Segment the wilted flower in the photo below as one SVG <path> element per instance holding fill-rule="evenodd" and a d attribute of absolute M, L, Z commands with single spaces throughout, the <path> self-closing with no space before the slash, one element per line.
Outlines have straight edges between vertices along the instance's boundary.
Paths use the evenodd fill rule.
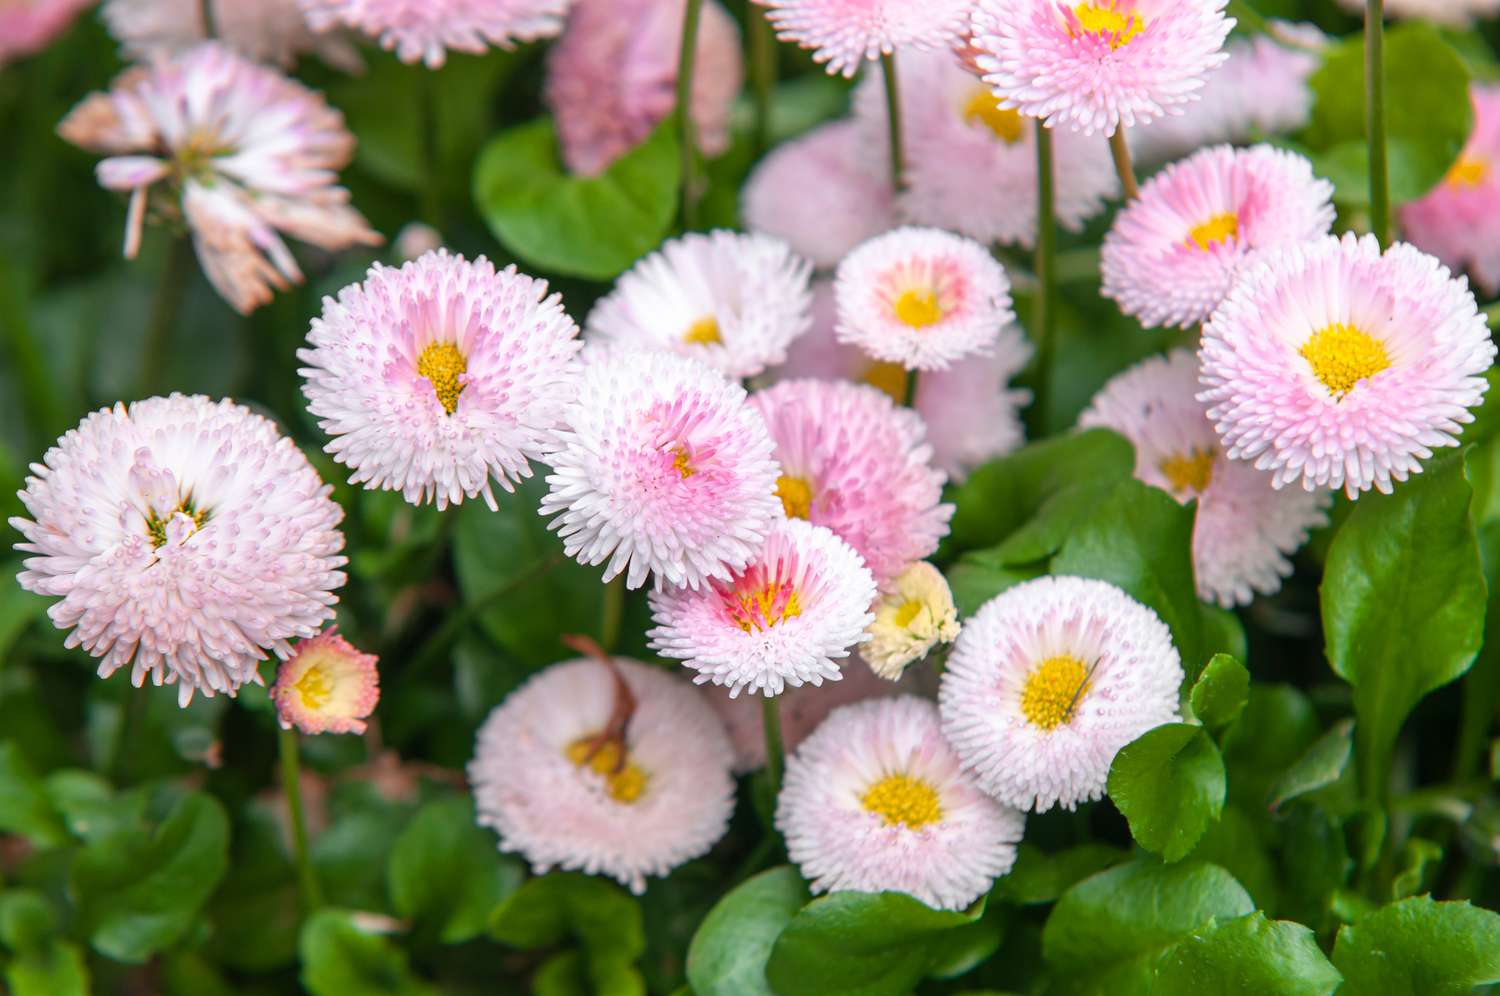
<path fill-rule="evenodd" d="M 351 28 L 379 41 L 384 49 L 394 51 L 403 63 L 422 61 L 431 69 L 443 66 L 448 50 L 481 55 L 492 46 L 504 48 L 558 34 L 571 0 L 298 0 L 314 30 L 325 31 L 338 27 Z"/>
<path fill-rule="evenodd" d="M 39 51 L 70 26 L 80 12 L 91 5 L 94 0 L 10 0 L 0 5 L 0 67 L 15 58 Z"/>
<path fill-rule="evenodd" d="M 937 569 L 925 561 L 917 561 L 896 577 L 875 604 L 875 618 L 869 629 L 871 640 L 862 649 L 861 655 L 877 675 L 888 680 L 897 680 L 908 665 L 923 658 L 939 643 L 953 642 L 959 632 L 956 609 L 947 581 Z"/>
<path fill-rule="evenodd" d="M 363 65 L 353 46 L 341 34 L 313 32 L 296 0 L 105 0 L 100 12 L 111 34 L 120 42 L 125 57 L 141 60 L 170 56 L 211 38 L 255 61 L 289 66 L 304 52 L 315 51 L 326 61 L 345 70 L 357 70 Z M 212 33 L 206 20 L 205 13 L 212 14 Z"/>
<path fill-rule="evenodd" d="M 768 9 L 767 15 L 781 40 L 794 42 L 803 48 L 813 50 L 813 61 L 826 65 L 827 72 L 852 78 L 863 63 L 902 48 L 945 48 L 958 42 L 967 28 L 971 0 L 925 0 L 920 4 L 907 0 L 753 0 Z"/>
<path fill-rule="evenodd" d="M 311 639 L 299 642 L 293 655 L 281 664 L 269 696 L 276 706 L 280 723 L 286 729 L 296 728 L 306 734 L 337 733 L 362 734 L 366 728 L 365 720 L 373 711 L 379 699 L 379 682 L 376 656 L 362 652 L 348 643 L 333 627 Z"/>

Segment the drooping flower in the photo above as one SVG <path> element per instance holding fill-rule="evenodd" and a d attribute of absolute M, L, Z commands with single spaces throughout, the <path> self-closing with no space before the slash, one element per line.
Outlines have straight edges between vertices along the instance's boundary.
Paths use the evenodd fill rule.
<path fill-rule="evenodd" d="M 1002 330 L 1014 320 L 1008 276 L 984 246 L 963 237 L 935 229 L 906 227 L 881 235 L 858 246 L 839 266 L 835 281 L 838 339 L 856 345 L 877 359 L 919 370 L 943 370 L 967 356 L 990 354 Z"/>
<path fill-rule="evenodd" d="M 500 850 L 521 854 L 539 874 L 553 867 L 611 876 L 639 895 L 648 876 L 660 876 L 707 851 L 724 833 L 734 806 L 733 755 L 722 725 L 695 690 L 656 667 L 617 657 L 608 662 L 580 659 L 556 664 L 533 676 L 492 712 L 479 731 L 475 756 L 467 768 L 480 824 L 498 831 Z"/>
<path fill-rule="evenodd" d="M 873 387 L 843 381 L 791 380 L 752 395 L 751 402 L 766 421 L 781 471 L 774 487 L 787 516 L 826 526 L 855 549 L 880 584 L 892 579 L 914 561 L 931 555 L 946 532 L 954 507 L 941 503 L 943 474 L 931 466 L 921 417 Z"/>
<path fill-rule="evenodd" d="M 925 561 L 917 561 L 896 577 L 876 603 L 874 620 L 869 629 L 871 640 L 862 649 L 861 655 L 877 675 L 888 680 L 897 681 L 909 664 L 922 659 L 939 643 L 951 643 L 959 633 L 956 608 L 947 581 L 937 569 Z"/>
<path fill-rule="evenodd" d="M 296 728 L 306 734 L 337 733 L 362 734 L 366 728 L 365 720 L 373 711 L 379 699 L 377 657 L 360 652 L 332 627 L 311 639 L 298 642 L 293 655 L 281 664 L 269 696 L 276 705 L 280 724 L 286 729 Z"/>
<path fill-rule="evenodd" d="M 614 343 L 648 349 L 667 350 L 700 359 L 729 378 L 750 377 L 785 359 L 787 347 L 811 325 L 810 265 L 773 237 L 720 230 L 705 234 L 693 232 L 665 243 L 660 250 L 645 257 L 618 279 L 614 290 L 597 303 L 585 323 L 589 334 Z"/>
<path fill-rule="evenodd" d="M 355 143 L 341 116 L 318 95 L 273 70 L 255 64 L 216 44 L 203 44 L 172 59 L 122 73 L 110 92 L 91 94 L 67 116 L 57 129 L 63 138 L 83 148 L 109 155 L 96 168 L 101 185 L 131 194 L 124 241 L 126 258 L 137 255 L 152 189 L 151 208 L 187 221 L 202 268 L 219 293 L 243 314 L 270 300 L 273 290 L 302 280 L 302 275 L 280 232 L 329 250 L 380 243 L 380 237 L 349 204 L 349 192 L 335 185 L 336 171 L 351 159 Z"/>
<path fill-rule="evenodd" d="M 1103 426 L 1123 434 L 1136 449 L 1136 478 L 1170 493 L 1180 502 L 1198 501 L 1191 546 L 1198 596 L 1227 608 L 1250 602 L 1256 593 L 1273 594 L 1293 569 L 1288 557 L 1306 541 L 1309 531 L 1326 523 L 1327 493 L 1273 488 L 1270 474 L 1246 462 L 1227 459 L 1206 413 L 1206 406 L 1195 398 L 1199 367 L 1195 353 L 1179 348 L 1162 357 L 1151 357 L 1109 380 L 1079 419 L 1079 427 Z"/>
<path fill-rule="evenodd" d="M 625 572 L 627 587 L 641 587 L 649 572 L 656 572 L 659 583 L 698 588 L 711 579 L 727 580 L 754 558 L 782 509 L 775 493 L 778 470 L 764 422 L 747 403 L 744 389 L 697 360 L 669 353 L 603 348 L 587 352 L 576 398 L 564 413 L 562 425 L 545 460 L 554 471 L 546 479 L 550 487 L 539 508 L 562 538 L 567 555 L 587 565 L 606 564 L 605 581 Z"/>
<path fill-rule="evenodd" d="M 129 59 L 145 60 L 169 57 L 212 38 L 252 60 L 289 68 L 302 53 L 315 51 L 325 61 L 347 71 L 357 71 L 363 63 L 349 40 L 336 32 L 313 32 L 296 0 L 107 0 L 100 11 L 111 35 L 121 43 L 122 53 Z M 206 12 L 212 16 L 212 33 L 205 17 Z"/>
<path fill-rule="evenodd" d="M 1485 373 L 1497 352 L 1465 281 L 1455 278 L 1434 258 L 1400 242 L 1382 254 L 1376 238 L 1349 234 L 1288 247 L 1251 264 L 1203 329 L 1200 353 L 1202 394 L 1228 456 L 1271 471 L 1277 488 L 1299 480 L 1305 488 L 1344 489 L 1351 499 L 1373 486 L 1384 493 L 1419 469 L 1435 447 L 1451 446 L 1486 390 Z"/>
<path fill-rule="evenodd" d="M 815 63 L 826 64 L 827 72 L 852 78 L 863 63 L 902 48 L 945 48 L 957 43 L 966 32 L 972 0 L 926 0 L 922 4 L 905 0 L 753 0 L 768 9 L 766 14 L 781 40 L 794 42 L 803 48 L 812 50 Z"/>
<path fill-rule="evenodd" d="M 945 667 L 939 694 L 944 735 L 984 790 L 1007 805 L 1043 812 L 1058 804 L 1067 809 L 1102 796 L 1115 753 L 1149 729 L 1177 719 L 1179 687 L 1184 675 L 1168 628 L 1155 613 L 1112 585 L 1091 579 L 1051 575 L 1015 585 L 989 601 L 966 621 Z"/>
<path fill-rule="evenodd" d="M 557 36 L 571 0 L 299 0 L 309 23 L 319 32 L 341 27 L 350 28 L 378 40 L 384 49 L 395 52 L 400 60 L 407 63 L 424 62 L 429 69 L 443 66 L 448 51 L 482 54 L 491 47 L 510 48 L 517 43 Z"/>
<path fill-rule="evenodd" d="M 680 660 L 697 673 L 693 681 L 727 686 L 732 697 L 747 689 L 753 694 L 779 695 L 785 687 L 840 679 L 840 664 L 865 637 L 876 589 L 874 579 L 853 548 L 829 530 L 794 518 L 775 523 L 751 563 L 727 580 L 714 580 L 698 590 L 677 587 L 654 590 L 648 597 L 656 626 L 647 633 L 650 647 L 663 657 Z"/>
<path fill-rule="evenodd" d="M 556 126 L 563 162 L 571 173 L 587 176 L 598 174 L 643 140 L 676 108 L 675 91 L 685 0 L 575 0 L 562 36 L 549 52 L 543 96 Z M 729 149 L 729 113 L 743 82 L 742 46 L 737 22 L 714 0 L 706 0 L 700 10 L 691 105 L 699 149 L 712 158 Z"/>
<path fill-rule="evenodd" d="M 187 704 L 195 692 L 234 694 L 244 682 L 260 682 L 256 664 L 271 652 L 284 659 L 292 653 L 292 638 L 312 638 L 333 615 L 334 591 L 344 583 L 340 508 L 305 456 L 270 421 L 233 402 L 175 395 L 98 410 L 61 438 L 33 468 L 19 497 L 32 518 L 14 517 L 9 521 L 26 539 L 15 548 L 29 554 L 18 580 L 24 589 L 59 599 L 48 609 L 55 626 L 68 632 L 67 647 L 81 646 L 98 660 L 101 678 L 128 664 L 133 684 L 177 684 L 180 703 Z"/>
<path fill-rule="evenodd" d="M 11 0 L 0 5 L 0 66 L 16 58 L 40 51 L 70 26 L 80 12 L 92 4 L 93 0 Z"/>
<path fill-rule="evenodd" d="M 1224 16 L 1225 0 L 1088 0 L 1071 7 L 1052 0 L 978 0 L 972 18 L 972 40 L 977 65 L 1001 102 L 1027 116 L 1041 118 L 1055 128 L 1111 135 L 1121 126 L 1132 127 L 1169 114 L 1196 95 L 1209 72 L 1224 61 L 1223 43 L 1235 21 Z"/>
<path fill-rule="evenodd" d="M 1173 326 L 1185 328 L 1204 321 L 1223 298 L 1248 260 L 1259 254 L 1327 234 L 1333 222 L 1332 184 L 1314 176 L 1310 162 L 1298 154 L 1264 145 L 1241 150 L 1225 145 L 1204 149 L 1156 174 L 1141 187 L 1140 195 L 1117 215 L 1101 249 L 1102 294 L 1117 301 L 1122 311 L 1137 318 L 1144 327 Z"/>
<path fill-rule="evenodd" d="M 873 700 L 839 708 L 789 757 L 775 823 L 786 839 L 788 854 L 816 893 L 848 890 L 865 892 L 902 891 L 938 909 L 963 909 L 988 890 L 994 879 L 1010 870 L 1024 829 L 1025 815 L 984 795 L 943 737 L 936 706 L 923 699 L 905 697 Z"/>
<path fill-rule="evenodd" d="M 1471 98 L 1474 108 L 1474 128 L 1460 156 L 1440 184 L 1422 198 L 1400 208 L 1401 229 L 1410 243 L 1435 256 L 1454 271 L 1466 269 L 1473 280 L 1490 296 L 1500 292 L 1500 234 L 1494 222 L 1500 209 L 1500 85 L 1472 85 Z"/>

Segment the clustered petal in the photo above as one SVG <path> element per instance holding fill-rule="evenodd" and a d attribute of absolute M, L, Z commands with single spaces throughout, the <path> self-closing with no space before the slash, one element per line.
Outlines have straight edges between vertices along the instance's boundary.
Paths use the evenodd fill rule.
<path fill-rule="evenodd" d="M 379 699 L 377 659 L 374 655 L 362 653 L 350 644 L 332 627 L 312 639 L 299 642 L 293 655 L 281 664 L 269 695 L 276 706 L 280 723 L 286 729 L 296 728 L 306 734 L 337 733 L 362 734 L 366 728 L 365 720 L 373 711 Z"/>
<path fill-rule="evenodd" d="M 448 51 L 482 54 L 492 46 L 511 49 L 516 43 L 557 36 L 571 0 L 299 0 L 308 20 L 315 30 L 324 31 L 339 27 L 351 28 L 379 41 L 383 48 L 395 52 L 400 60 L 407 63 L 424 62 L 430 69 L 443 66 Z"/>
<path fill-rule="evenodd" d="M 958 42 L 966 30 L 971 0 L 925 0 L 921 4 L 905 0 L 754 0 L 765 8 L 779 39 L 813 50 L 813 61 L 826 65 L 827 72 L 852 78 L 863 63 L 904 48 L 944 48 Z"/>
<path fill-rule="evenodd" d="M 870 640 L 863 648 L 862 655 L 876 674 L 888 680 L 898 680 L 908 665 L 925 657 L 937 644 L 953 642 L 960 630 L 951 590 L 941 572 L 925 561 L 917 561 L 896 577 L 876 603 L 874 621 L 869 628 Z"/>
<path fill-rule="evenodd" d="M 0 6 L 0 67 L 15 58 L 38 52 L 69 27 L 80 12 L 90 6 L 94 0 L 13 0 Z"/>
<path fill-rule="evenodd" d="M 353 46 L 337 32 L 313 32 L 297 0 L 105 0 L 100 12 L 111 34 L 120 42 L 124 56 L 139 60 L 171 56 L 211 38 L 205 13 L 211 14 L 212 38 L 254 61 L 289 66 L 304 52 L 315 51 L 326 61 L 348 71 L 356 71 L 363 65 Z"/>

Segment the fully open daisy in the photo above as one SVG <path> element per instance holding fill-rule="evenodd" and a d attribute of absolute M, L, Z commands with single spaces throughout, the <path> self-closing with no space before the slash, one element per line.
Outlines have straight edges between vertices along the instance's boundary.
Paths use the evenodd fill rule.
<path fill-rule="evenodd" d="M 614 290 L 596 304 L 586 323 L 589 334 L 615 343 L 649 349 L 664 349 L 698 358 L 730 378 L 750 377 L 785 359 L 787 346 L 811 324 L 810 265 L 775 238 L 720 230 L 705 234 L 691 233 L 669 241 L 620 277 Z"/>
<path fill-rule="evenodd" d="M 91 5 L 94 0 L 11 0 L 0 5 L 0 67 L 12 59 L 39 51 L 70 26 L 79 13 Z"/>
<path fill-rule="evenodd" d="M 375 489 L 396 490 L 415 505 L 435 500 L 440 509 L 480 494 L 492 509 L 497 507 L 490 483 L 492 478 L 508 491 L 532 473 L 528 460 L 538 458 L 572 396 L 579 331 L 544 282 L 518 273 L 513 266 L 499 272 L 483 257 L 470 262 L 439 249 L 397 269 L 375 264 L 364 282 L 344 288 L 336 299 L 325 297 L 322 317 L 313 320 L 308 348 L 298 350 L 310 411 L 333 438 L 326 449 L 352 470 L 351 481 Z"/>
<path fill-rule="evenodd" d="M 253 60 L 289 66 L 304 52 L 316 51 L 324 60 L 343 69 L 357 71 L 363 63 L 349 40 L 339 32 L 313 32 L 297 0 L 105 0 L 100 12 L 111 34 L 121 43 L 124 56 L 138 60 L 169 56 L 211 38 Z"/>
<path fill-rule="evenodd" d="M 963 909 L 988 890 L 995 878 L 1006 873 L 1014 862 L 1025 819 L 1022 813 L 983 794 L 941 734 L 937 707 L 923 699 L 907 696 L 860 703 L 836 709 L 788 760 L 784 785 L 777 804 L 776 825 L 785 837 L 790 858 L 817 893 L 836 891 L 900 891 L 938 909 Z"/>
<path fill-rule="evenodd" d="M 365 720 L 373 711 L 379 699 L 377 657 L 361 652 L 350 644 L 332 627 L 312 639 L 299 642 L 292 657 L 282 663 L 269 695 L 276 706 L 280 723 L 286 729 L 296 728 L 307 734 L 336 733 L 362 734 L 366 728 Z"/>
<path fill-rule="evenodd" d="M 767 15 L 781 39 L 812 50 L 815 63 L 826 64 L 827 72 L 852 77 L 864 62 L 904 47 L 944 48 L 958 42 L 967 28 L 971 0 L 926 0 L 921 4 L 905 0 L 754 0 L 769 9 Z"/>
<path fill-rule="evenodd" d="M 1139 196 L 1118 213 L 1101 249 L 1102 293 L 1147 327 L 1169 326 L 1186 327 L 1203 322 L 1227 293 L 1245 262 L 1259 253 L 1326 235 L 1333 221 L 1332 184 L 1314 176 L 1310 162 L 1296 154 L 1264 145 L 1241 150 L 1224 145 L 1206 149 L 1167 167 L 1143 185 Z"/>
<path fill-rule="evenodd" d="M 864 631 L 873 618 L 868 610 L 875 597 L 875 581 L 857 554 L 847 543 L 825 528 L 794 519 L 776 523 L 750 564 L 726 580 L 715 580 L 697 590 L 679 587 L 654 590 L 649 597 L 655 627 L 647 633 L 650 647 L 664 657 L 680 660 L 696 672 L 695 682 L 725 685 L 736 698 L 742 690 L 774 696 L 787 687 L 839 679 L 840 665 L 855 645 L 866 640 Z"/>
<path fill-rule="evenodd" d="M 1383 492 L 1419 469 L 1434 447 L 1451 446 L 1487 388 L 1483 375 L 1497 355 L 1486 322 L 1464 280 L 1456 279 L 1437 260 L 1406 244 L 1396 244 L 1383 254 L 1375 237 L 1347 235 L 1288 247 L 1251 265 L 1204 328 L 1200 356 L 1204 400 L 1229 458 L 1253 460 L 1257 468 L 1272 471 L 1276 487 L 1300 480 L 1305 488 L 1344 489 L 1352 499 L 1372 486 Z"/>
<path fill-rule="evenodd" d="M 98 410 L 69 432 L 33 468 L 19 497 L 30 515 L 9 520 L 26 540 L 16 548 L 29 554 L 18 580 L 27 590 L 59 599 L 48 609 L 55 626 L 68 631 L 67 646 L 79 646 L 98 659 L 101 678 L 128 664 L 133 684 L 176 684 L 183 705 L 195 694 L 234 693 L 244 682 L 260 682 L 256 664 L 271 652 L 285 659 L 292 653 L 291 639 L 313 637 L 333 613 L 334 591 L 344 583 L 340 508 L 305 456 L 270 421 L 233 402 L 175 395 Z"/>
<path fill-rule="evenodd" d="M 1072 577 L 1042 577 L 1005 590 L 966 621 L 947 663 L 939 692 L 944 734 L 985 791 L 1010 806 L 1043 812 L 1058 804 L 1067 809 L 1102 796 L 1115 753 L 1149 729 L 1178 718 L 1178 692 L 1184 675 L 1168 629 L 1155 613 L 1106 582 Z"/>
<path fill-rule="evenodd" d="M 448 51 L 482 54 L 491 47 L 511 48 L 516 44 L 558 35 L 571 0 L 299 0 L 311 25 L 319 32 L 337 27 L 351 28 L 378 40 L 383 48 L 394 51 L 402 62 L 412 63 L 423 61 L 430 69 L 443 66 Z"/>

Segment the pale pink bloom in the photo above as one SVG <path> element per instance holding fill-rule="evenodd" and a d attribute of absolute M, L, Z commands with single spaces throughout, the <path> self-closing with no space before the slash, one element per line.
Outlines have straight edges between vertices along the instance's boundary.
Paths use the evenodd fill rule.
<path fill-rule="evenodd" d="M 1208 73 L 1225 60 L 1224 41 L 1235 21 L 1224 16 L 1225 0 L 1088 0 L 1073 7 L 1051 0 L 978 0 L 972 18 L 972 44 L 977 51 L 976 62 L 1001 103 L 1058 128 L 1112 136 L 1119 127 L 1134 127 L 1178 111 L 1183 103 L 1195 99 Z"/>
<path fill-rule="evenodd" d="M 1500 292 L 1500 233 L 1495 220 L 1500 217 L 1500 86 L 1475 84 L 1470 88 L 1475 117 L 1474 128 L 1460 156 L 1441 183 L 1421 199 L 1403 206 L 1400 211 L 1401 228 L 1408 240 L 1417 247 L 1432 254 L 1456 272 L 1465 269 L 1488 296 Z"/>
<path fill-rule="evenodd" d="M 1310 530 L 1325 525 L 1329 493 L 1273 488 L 1270 474 L 1246 462 L 1227 459 L 1206 413 L 1206 406 L 1195 398 L 1199 370 L 1195 353 L 1179 348 L 1162 357 L 1150 357 L 1109 380 L 1078 419 L 1080 428 L 1100 426 L 1115 430 L 1128 439 L 1136 450 L 1135 477 L 1174 496 L 1179 502 L 1197 501 L 1192 544 L 1194 569 L 1199 597 L 1227 608 L 1251 602 L 1255 593 L 1273 594 L 1293 569 L 1289 558 L 1306 540 Z"/>
<path fill-rule="evenodd" d="M 582 659 L 555 664 L 533 676 L 492 712 L 479 731 L 474 758 L 467 767 L 479 824 L 498 831 L 500 850 L 519 853 L 539 874 L 555 868 L 610 876 L 639 895 L 648 876 L 660 876 L 704 853 L 724 834 L 734 806 L 733 753 L 720 721 L 694 689 L 659 668 L 616 656 L 610 664 Z M 626 706 L 624 730 L 611 728 L 623 702 Z"/>
<path fill-rule="evenodd" d="M 785 687 L 839 680 L 841 663 L 855 646 L 867 639 L 865 629 L 874 618 L 869 610 L 876 594 L 875 580 L 854 549 L 828 529 L 795 519 L 776 522 L 750 563 L 727 580 L 713 580 L 698 590 L 676 587 L 654 590 L 649 597 L 655 627 L 647 633 L 650 647 L 663 657 L 680 660 L 696 672 L 694 682 L 728 686 L 732 698 L 745 691 L 770 697 L 781 693 Z"/>
<path fill-rule="evenodd" d="M 890 581 L 913 561 L 932 555 L 947 530 L 954 507 L 941 502 L 944 475 L 931 466 L 931 452 L 920 416 L 871 386 L 846 382 L 807 379 L 786 381 L 752 395 L 751 402 L 765 420 L 781 470 L 775 488 L 787 516 L 827 527 L 855 549 L 880 584 Z"/>
<path fill-rule="evenodd" d="M 918 370 L 943 370 L 965 357 L 991 354 L 1003 330 L 1014 320 L 1008 275 L 985 247 L 969 239 L 936 229 L 905 227 L 864 242 L 840 263 L 835 280 L 837 315 L 836 334 L 841 341 L 856 345 L 875 358 Z"/>
<path fill-rule="evenodd" d="M 776 238 L 720 230 L 708 233 L 691 233 L 668 241 L 621 276 L 610 293 L 598 301 L 585 322 L 589 336 L 615 344 L 675 352 L 701 360 L 730 378 L 750 377 L 785 359 L 787 348 L 811 323 L 810 265 Z"/>
<path fill-rule="evenodd" d="M 374 711 L 380 692 L 376 656 L 360 652 L 331 627 L 315 637 L 298 643 L 292 656 L 281 664 L 269 695 L 276 706 L 280 725 L 286 729 L 295 728 L 306 734 L 337 733 L 362 734 L 366 728 L 365 719 Z"/>
<path fill-rule="evenodd" d="M 780 238 L 821 269 L 832 269 L 856 245 L 895 226 L 896 219 L 889 173 L 881 160 L 868 154 L 860 138 L 858 126 L 850 120 L 831 121 L 773 149 L 751 172 L 742 191 L 742 212 L 747 229 Z"/>
<path fill-rule="evenodd" d="M 1102 796 L 1115 753 L 1148 730 L 1178 718 L 1178 698 L 1183 672 L 1169 629 L 1152 610 L 1106 582 L 1067 576 L 1046 576 L 1011 587 L 986 603 L 965 623 L 946 665 L 939 693 L 944 734 L 985 791 L 1010 806 L 1043 812 L 1058 804 L 1067 809 Z"/>
<path fill-rule="evenodd" d="M 108 93 L 93 93 L 72 110 L 57 129 L 63 138 L 88 150 L 110 154 L 96 169 L 102 186 L 131 193 L 125 236 L 125 256 L 132 259 L 138 251 L 150 192 L 156 188 L 155 209 L 187 220 L 202 268 L 221 296 L 243 314 L 270 300 L 272 291 L 303 279 L 281 232 L 329 250 L 380 243 L 381 238 L 349 204 L 349 192 L 335 185 L 336 171 L 350 161 L 355 142 L 340 116 L 321 96 L 273 70 L 255 64 L 216 44 L 202 44 L 174 58 L 124 72 Z"/>
<path fill-rule="evenodd" d="M 813 50 L 813 59 L 830 73 L 852 78 L 864 63 L 901 48 L 946 48 L 959 42 L 966 31 L 972 0 L 853 0 L 753 0 L 763 7 L 780 40 L 794 42 L 803 48 Z"/>
<path fill-rule="evenodd" d="M 675 91 L 685 0 L 575 0 L 563 34 L 548 56 L 543 98 L 553 115 L 564 165 L 574 174 L 591 176 L 605 171 L 614 161 L 644 140 L 676 107 Z M 744 80 L 740 33 L 735 20 L 714 0 L 707 0 L 701 5 L 690 106 L 700 149 L 711 158 L 728 150 L 730 110 Z"/>
<path fill-rule="evenodd" d="M 399 491 L 413 505 L 435 501 L 439 509 L 482 495 L 490 509 L 497 509 L 491 479 L 507 491 L 532 474 L 529 460 L 541 458 L 566 405 L 573 400 L 579 330 L 545 282 L 520 273 L 512 266 L 498 272 L 484 256 L 471 262 L 440 249 L 397 268 L 374 264 L 364 282 L 343 288 L 336 299 L 325 296 L 322 316 L 313 320 L 306 347 L 298 351 L 309 410 L 333 439 L 324 449 L 353 471 L 350 481 L 368 488 Z"/>
<path fill-rule="evenodd" d="M 313 32 L 296 0 L 105 0 L 100 12 L 111 34 L 121 43 L 123 56 L 140 61 L 171 56 L 211 38 L 204 16 L 206 5 L 212 16 L 212 38 L 255 61 L 290 67 L 302 53 L 314 51 L 329 64 L 354 72 L 363 65 L 352 44 L 342 34 Z"/>
<path fill-rule="evenodd" d="M 639 588 L 653 571 L 658 583 L 698 588 L 711 579 L 727 580 L 755 557 L 782 508 L 774 493 L 778 470 L 764 421 L 747 402 L 744 389 L 699 361 L 674 354 L 604 347 L 587 351 L 577 393 L 544 460 L 552 469 L 539 512 L 556 516 L 549 525 L 563 540 L 566 554 L 587 565 L 605 564 L 604 581 L 624 573 L 628 588 Z"/>
<path fill-rule="evenodd" d="M 234 694 L 243 682 L 260 682 L 256 664 L 272 652 L 284 659 L 292 653 L 292 638 L 311 638 L 333 614 L 334 591 L 345 582 L 341 509 L 304 454 L 268 420 L 233 402 L 176 394 L 95 411 L 60 439 L 32 469 L 20 498 L 31 517 L 9 520 L 26 540 L 15 547 L 29 554 L 18 580 L 24 589 L 60 599 L 48 609 L 55 626 L 68 632 L 66 646 L 79 646 L 98 659 L 101 678 L 128 664 L 133 684 L 176 684 L 184 706 L 196 692 Z"/>
<path fill-rule="evenodd" d="M 310 25 L 319 32 L 341 27 L 350 28 L 377 40 L 384 49 L 395 52 L 400 60 L 407 63 L 424 62 L 429 69 L 443 66 L 448 51 L 482 54 L 491 47 L 512 48 L 517 43 L 557 36 L 571 0 L 299 0 Z"/>
<path fill-rule="evenodd" d="M 1387 17 L 1421 19 L 1452 27 L 1466 27 L 1476 20 L 1494 17 L 1500 10 L 1500 0 L 1385 0 L 1384 11 Z M 1362 13 L 1366 5 L 1358 0 L 1340 0 L 1342 6 L 1354 13 Z"/>
<path fill-rule="evenodd" d="M 858 703 L 835 710 L 789 759 L 776 811 L 776 825 L 786 839 L 788 855 L 816 893 L 900 891 L 938 909 L 962 910 L 990 889 L 994 879 L 1010 870 L 1026 823 L 1024 814 L 985 795 L 943 737 L 937 709 L 931 702 L 909 696 Z"/>
<path fill-rule="evenodd" d="M 4 0 L 0 5 L 0 66 L 16 58 L 40 51 L 68 28 L 80 12 L 92 4 L 94 0 Z"/>
<path fill-rule="evenodd" d="M 1140 196 L 1120 210 L 1101 248 L 1102 294 L 1117 301 L 1122 311 L 1138 319 L 1144 327 L 1174 326 L 1186 328 L 1204 321 L 1223 298 L 1246 263 L 1261 254 L 1326 235 L 1334 221 L 1333 184 L 1314 176 L 1311 164 L 1300 155 L 1263 144 L 1242 150 L 1223 145 L 1202 150 L 1165 168 L 1141 186 Z"/>
<path fill-rule="evenodd" d="M 1373 486 L 1384 493 L 1421 467 L 1434 448 L 1458 445 L 1457 436 L 1486 392 L 1485 374 L 1497 352 L 1465 280 L 1454 278 L 1436 259 L 1400 242 L 1382 254 L 1375 237 L 1347 235 L 1286 247 L 1251 264 L 1203 329 L 1200 353 L 1202 394 L 1228 456 L 1274 472 L 1275 487 L 1298 481 L 1307 489 L 1343 489 L 1351 499 Z"/>
<path fill-rule="evenodd" d="M 397 258 L 403 262 L 415 260 L 426 254 L 443 248 L 444 242 L 441 233 L 430 225 L 420 222 L 408 222 L 398 233 L 393 245 Z"/>

